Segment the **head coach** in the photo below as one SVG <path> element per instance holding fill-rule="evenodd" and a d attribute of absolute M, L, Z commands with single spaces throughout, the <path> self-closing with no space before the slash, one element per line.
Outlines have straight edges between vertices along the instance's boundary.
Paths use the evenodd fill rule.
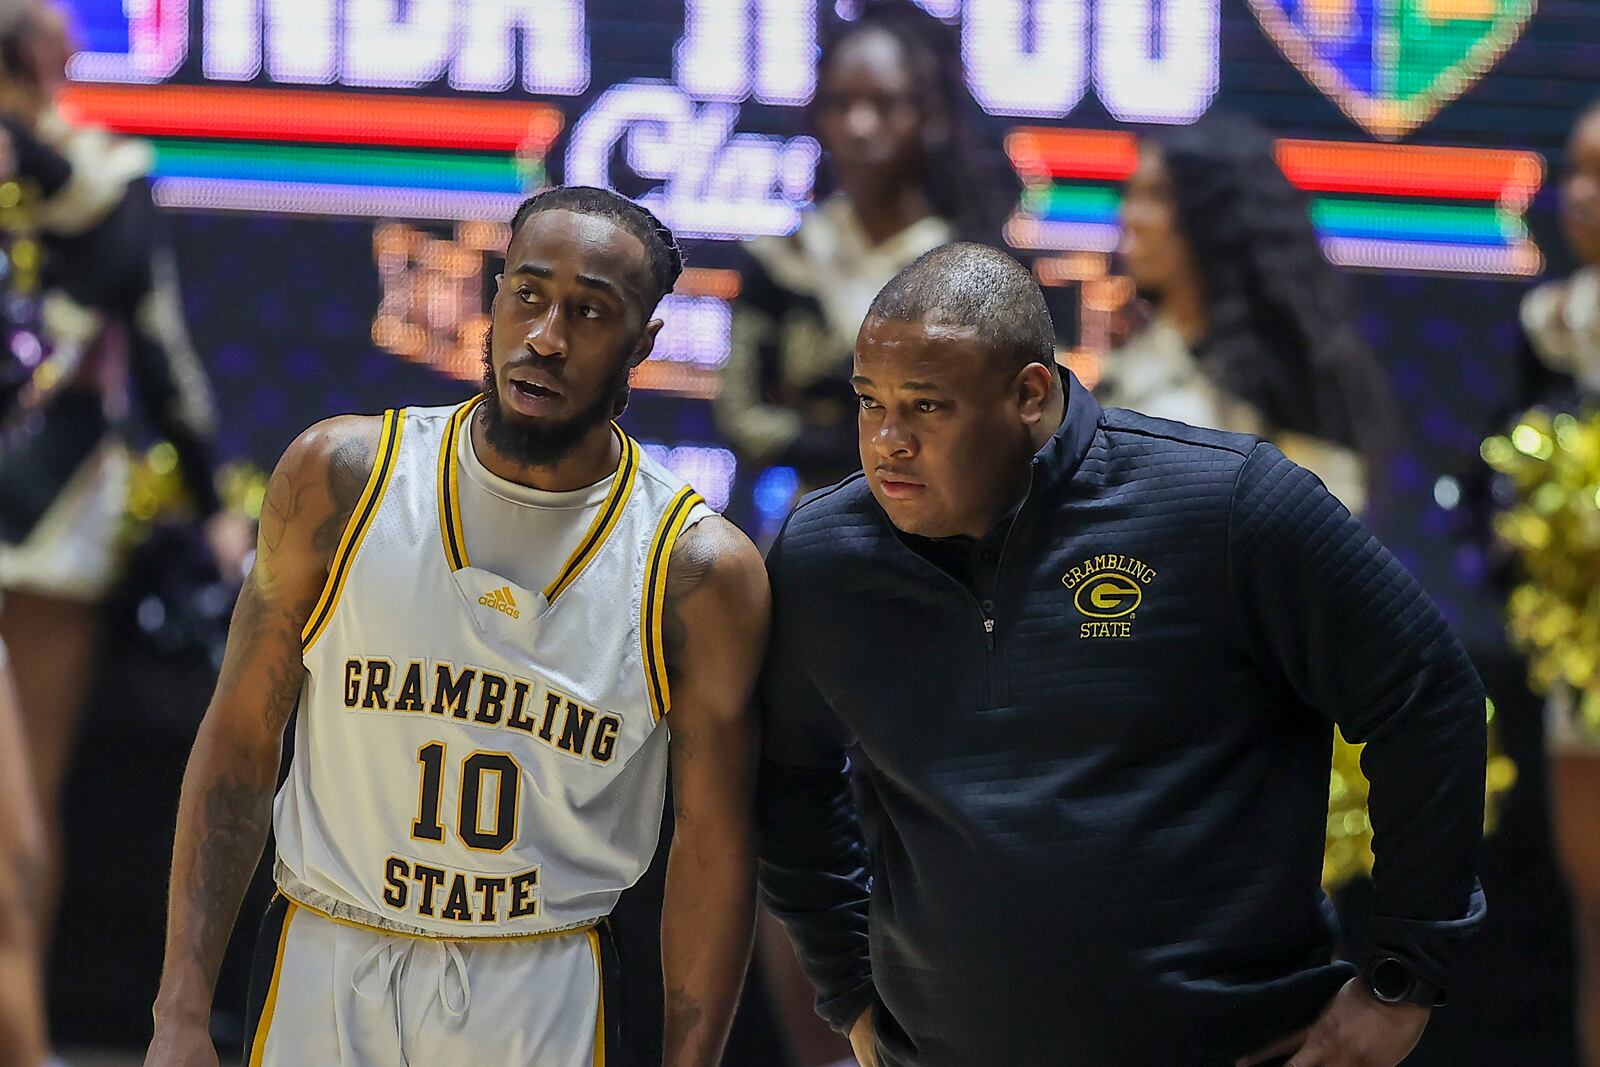
<path fill-rule="evenodd" d="M 992 249 L 958 243 L 927 253 L 878 294 L 855 345 L 862 472 L 800 503 L 768 556 L 774 599 L 772 643 L 761 689 L 765 733 L 760 804 L 763 896 L 794 937 L 825 1018 L 850 1035 L 862 1061 L 892 1067 L 1208 1067 L 1257 1062 L 1309 1067 L 1392 1067 L 1410 1051 L 1449 985 L 1452 948 L 1484 914 L 1475 872 L 1483 806 L 1484 694 L 1476 673 L 1428 597 L 1392 555 L 1311 476 L 1266 442 L 1102 408 L 1055 360 L 1043 295 L 1022 265 Z M 1377 864 L 1370 940 L 1334 960 L 1335 930 L 1319 887 L 1333 724 L 1365 747 Z M 849 789 L 847 750 L 860 753 L 861 819 Z"/>

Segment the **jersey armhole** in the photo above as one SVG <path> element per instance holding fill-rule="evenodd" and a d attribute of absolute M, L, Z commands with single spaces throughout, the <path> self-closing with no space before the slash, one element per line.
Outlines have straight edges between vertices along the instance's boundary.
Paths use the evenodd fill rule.
<path fill-rule="evenodd" d="M 684 486 L 673 498 L 663 514 L 646 557 L 646 573 L 642 600 L 640 632 L 645 670 L 645 678 L 653 721 L 659 723 L 670 709 L 670 689 L 666 667 L 661 623 L 665 597 L 668 566 L 673 548 L 697 505 L 704 504 L 703 498 L 689 486 Z"/>
<path fill-rule="evenodd" d="M 365 486 L 345 527 L 330 563 L 328 575 L 314 609 L 301 631 L 302 654 L 307 654 L 330 622 L 360 546 L 379 508 L 395 468 L 406 409 L 389 409 L 384 412 L 378 452 Z"/>

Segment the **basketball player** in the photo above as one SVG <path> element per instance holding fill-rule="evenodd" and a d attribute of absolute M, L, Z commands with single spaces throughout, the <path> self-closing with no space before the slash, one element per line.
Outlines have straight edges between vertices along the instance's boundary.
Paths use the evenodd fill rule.
<path fill-rule="evenodd" d="M 277 465 L 263 513 L 257 561 L 236 611 L 226 661 L 185 775 L 174 857 L 165 963 L 147 1065 L 216 1064 L 206 1028 L 215 977 L 241 897 L 273 820 L 279 893 L 264 922 L 250 1009 L 249 1067 L 483 1063 L 575 1067 L 608 1062 L 618 1013 L 603 993 L 615 970 L 603 920 L 619 894 L 644 871 L 657 844 L 670 742 L 676 819 L 663 922 L 667 1064 L 717 1063 L 747 959 L 753 916 L 752 771 L 756 738 L 748 708 L 770 611 L 762 560 L 752 545 L 616 427 L 631 369 L 648 356 L 661 322 L 650 315 L 682 269 L 671 234 L 648 212 L 612 192 L 575 187 L 545 191 L 520 207 L 493 305 L 483 396 L 460 406 L 331 419 L 301 434 Z M 272 804 L 283 728 L 300 707 L 289 779 Z"/>

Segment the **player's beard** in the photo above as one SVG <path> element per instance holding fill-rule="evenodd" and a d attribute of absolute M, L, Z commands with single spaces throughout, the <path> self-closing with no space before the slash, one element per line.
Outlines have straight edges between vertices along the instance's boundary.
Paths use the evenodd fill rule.
<path fill-rule="evenodd" d="M 573 415 L 559 419 L 531 419 L 503 410 L 492 359 L 492 329 L 484 341 L 482 391 L 486 399 L 479 407 L 483 414 L 485 437 L 491 447 L 507 459 L 524 466 L 550 466 L 565 458 L 595 427 L 616 418 L 625 410 L 629 397 L 629 378 L 631 370 L 625 357 L 601 384 L 593 400 Z"/>

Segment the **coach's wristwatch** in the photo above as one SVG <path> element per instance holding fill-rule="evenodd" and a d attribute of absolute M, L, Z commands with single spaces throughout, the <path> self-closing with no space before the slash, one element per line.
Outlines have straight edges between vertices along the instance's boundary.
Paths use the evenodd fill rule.
<path fill-rule="evenodd" d="M 1444 990 L 1420 977 L 1411 963 L 1394 956 L 1374 956 L 1368 959 L 1362 970 L 1362 974 L 1373 996 L 1381 1002 L 1393 1004 L 1412 1003 L 1432 1008 L 1444 1005 L 1446 1001 Z"/>

